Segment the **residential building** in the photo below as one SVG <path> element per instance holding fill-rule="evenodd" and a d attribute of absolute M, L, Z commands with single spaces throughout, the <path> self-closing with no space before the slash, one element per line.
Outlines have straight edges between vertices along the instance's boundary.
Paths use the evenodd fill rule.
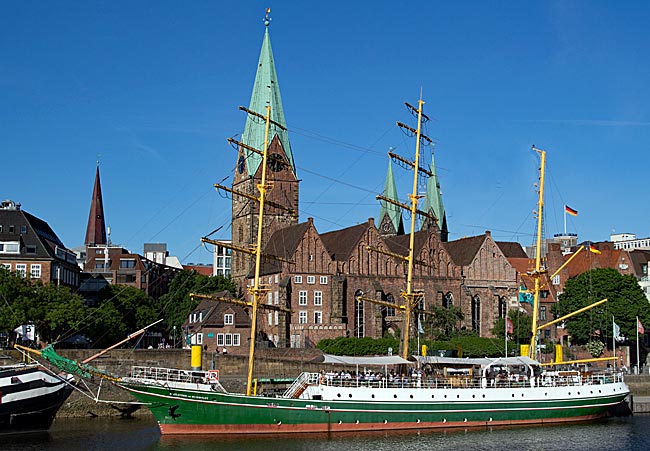
<path fill-rule="evenodd" d="M 0 203 L 0 266 L 24 277 L 48 283 L 68 286 L 75 289 L 79 286 L 80 280 L 79 276 L 80 270 L 76 262 L 76 255 L 65 246 L 47 222 L 23 210 L 20 204 L 10 200 L 6 200 Z"/>

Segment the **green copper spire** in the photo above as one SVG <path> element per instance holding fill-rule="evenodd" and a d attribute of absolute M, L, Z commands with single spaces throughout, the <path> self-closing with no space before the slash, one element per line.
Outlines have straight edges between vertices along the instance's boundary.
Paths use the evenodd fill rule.
<path fill-rule="evenodd" d="M 279 83 L 276 72 L 268 28 L 271 20 L 267 16 L 264 21 L 266 28 L 253 89 L 250 102 L 249 109 L 263 115 L 267 113 L 266 106 L 270 104 L 271 108 L 271 119 L 285 127 L 286 123 L 281 99 Z M 248 115 L 245 126 L 242 140 L 245 144 L 263 151 L 265 130 L 264 124 L 257 118 Z M 269 145 L 277 134 L 295 175 L 295 168 L 287 131 L 271 125 L 269 136 Z M 259 167 L 262 157 L 250 151 L 247 156 L 248 175 L 253 176 Z"/>
<path fill-rule="evenodd" d="M 427 183 L 427 188 L 426 195 L 423 207 L 423 211 L 434 215 L 437 219 L 437 225 L 441 232 L 441 234 L 444 238 L 443 241 L 446 241 L 447 232 L 446 215 L 443 204 L 439 181 L 435 166 L 433 153 L 432 153 L 429 171 L 433 174 L 429 179 Z"/>
<path fill-rule="evenodd" d="M 395 234 L 403 233 L 403 225 L 401 211 L 399 207 L 393 204 L 384 201 L 382 202 L 379 217 L 379 222 L 380 232 Z M 388 167 L 383 194 L 384 197 L 391 199 L 395 201 L 399 201 L 396 186 L 392 169 L 392 161 L 389 159 Z"/>

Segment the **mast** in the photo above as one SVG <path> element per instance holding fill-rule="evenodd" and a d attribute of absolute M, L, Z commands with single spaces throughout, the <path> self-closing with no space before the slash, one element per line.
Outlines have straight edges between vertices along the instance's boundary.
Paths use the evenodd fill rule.
<path fill-rule="evenodd" d="M 540 281 L 542 274 L 546 272 L 545 268 L 542 270 L 541 261 L 541 250 L 542 228 L 544 197 L 545 165 L 546 152 L 533 146 L 532 149 L 540 154 L 540 184 L 538 197 L 537 214 L 536 250 L 535 261 L 535 267 L 532 276 L 534 280 L 534 295 L 530 345 L 529 352 L 529 357 L 536 360 L 537 356 L 537 348 L 538 334 L 537 325 L 539 305 Z"/>
<path fill-rule="evenodd" d="M 422 296 L 422 292 L 414 293 L 412 285 L 413 279 L 414 245 L 414 238 L 417 207 L 419 197 L 417 193 L 417 188 L 419 172 L 419 157 L 421 132 L 423 101 L 420 95 L 417 108 L 418 120 L 416 135 L 416 143 L 414 164 L 413 185 L 412 191 L 409 197 L 411 204 L 410 210 L 411 216 L 409 247 L 409 253 L 407 259 L 407 287 L 406 292 L 401 293 L 406 301 L 404 313 L 405 317 L 404 330 L 402 334 L 402 358 L 408 359 L 410 324 L 413 308 L 415 303 Z"/>
<path fill-rule="evenodd" d="M 249 350 L 249 356 L 246 394 L 250 397 L 251 393 L 254 364 L 255 345 L 257 318 L 257 313 L 260 297 L 268 290 L 260 285 L 260 273 L 262 249 L 262 236 L 263 218 L 266 193 L 272 187 L 266 184 L 266 176 L 268 149 L 268 140 L 271 112 L 271 106 L 267 104 L 266 108 L 264 145 L 262 159 L 262 168 L 261 181 L 257 186 L 260 193 L 259 204 L 257 238 L 255 250 L 255 274 L 253 287 L 248 290 L 253 296 L 252 309 L 251 330 Z"/>

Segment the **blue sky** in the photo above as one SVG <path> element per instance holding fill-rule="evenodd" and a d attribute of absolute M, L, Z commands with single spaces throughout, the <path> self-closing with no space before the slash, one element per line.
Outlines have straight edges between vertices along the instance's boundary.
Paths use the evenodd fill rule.
<path fill-rule="evenodd" d="M 49 222 L 68 248 L 83 245 L 96 163 L 99 157 L 106 219 L 114 242 L 140 253 L 145 242 L 163 242 L 184 262 L 210 262 L 210 252 L 199 244 L 200 237 L 223 225 L 216 238 L 229 238 L 230 203 L 211 187 L 217 182 L 231 183 L 236 154 L 225 140 L 243 131 L 245 117 L 236 107 L 248 105 L 264 31 L 262 20 L 266 5 L 272 8 L 271 38 L 300 186 L 301 221 L 314 216 L 317 229 L 323 232 L 353 225 L 379 215 L 375 196 L 383 187 L 389 147 L 412 159 L 415 144 L 394 125 L 397 120 L 413 124 L 402 102 L 416 103 L 421 89 L 427 114 L 433 118 L 426 131 L 433 140 L 451 239 L 491 232 L 497 240 L 532 243 L 538 160 L 531 145 L 548 150 L 545 235 L 562 232 L 564 203 L 580 212 L 568 220 L 567 231 L 578 233 L 580 240 L 605 241 L 613 231 L 648 236 L 645 208 L 650 121 L 649 3 L 641 2 L 574 1 L 508 2 L 312 2 L 120 1 L 3 2 L 0 23 L 0 140 L 3 164 L 0 197 L 20 202 L 25 210 Z M 411 173 L 395 167 L 399 195 L 404 201 L 411 187 Z"/>

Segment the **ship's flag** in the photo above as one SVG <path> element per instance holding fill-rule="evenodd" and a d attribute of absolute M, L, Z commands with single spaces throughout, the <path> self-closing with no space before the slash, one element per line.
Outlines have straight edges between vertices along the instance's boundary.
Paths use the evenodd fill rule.
<path fill-rule="evenodd" d="M 512 334 L 514 330 L 514 326 L 512 321 L 510 318 L 506 317 L 506 330 L 508 334 Z"/>
<path fill-rule="evenodd" d="M 644 334 L 644 328 L 641 322 L 640 322 L 637 317 L 637 329 L 639 334 Z"/>
<path fill-rule="evenodd" d="M 572 208 L 565 204 L 565 212 L 573 216 L 577 216 L 578 215 L 578 211 Z"/>
<path fill-rule="evenodd" d="M 593 244 L 590 244 L 588 248 L 589 251 L 596 254 L 601 254 L 601 251 L 596 248 Z"/>
<path fill-rule="evenodd" d="M 613 329 L 614 339 L 618 341 L 622 338 L 620 335 L 620 326 L 618 326 L 614 321 L 613 324 Z"/>

